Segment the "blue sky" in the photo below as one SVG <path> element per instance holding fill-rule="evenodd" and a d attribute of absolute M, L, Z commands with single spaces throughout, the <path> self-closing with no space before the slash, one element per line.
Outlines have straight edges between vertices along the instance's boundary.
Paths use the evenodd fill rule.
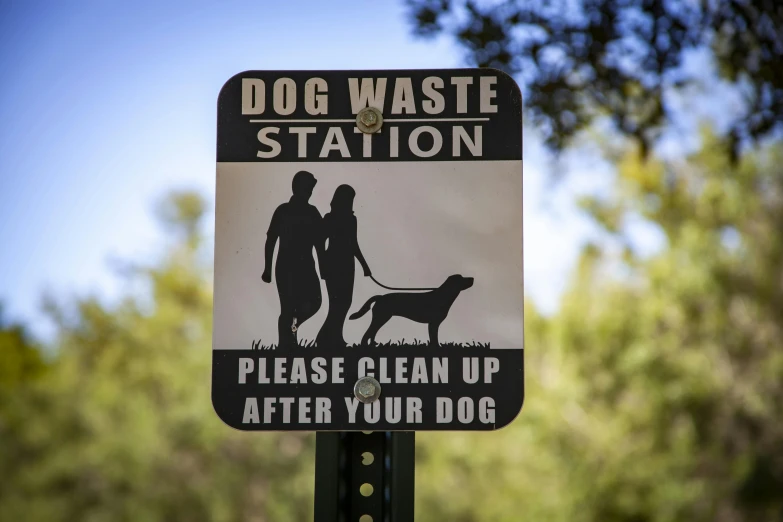
<path fill-rule="evenodd" d="M 93 293 L 109 300 L 123 290 L 108 265 L 111 258 L 149 260 L 160 250 L 165 239 L 152 213 L 156 201 L 171 188 L 194 188 L 214 199 L 216 100 L 219 89 L 232 74 L 249 69 L 356 69 L 464 67 L 461 51 L 448 40 L 414 41 L 401 3 L 393 2 L 131 2 L 0 2 L 0 211 L 0 297 L 10 318 L 30 321 L 38 333 L 45 336 L 48 328 L 39 309 L 44 290 L 62 298 Z M 579 168 L 591 174 L 554 192 L 547 189 L 549 164 L 535 135 L 525 134 L 525 243 L 526 283 L 529 293 L 550 310 L 554 307 L 581 242 L 592 229 L 572 210 L 571 194 L 605 183 L 600 163 L 580 158 Z"/>

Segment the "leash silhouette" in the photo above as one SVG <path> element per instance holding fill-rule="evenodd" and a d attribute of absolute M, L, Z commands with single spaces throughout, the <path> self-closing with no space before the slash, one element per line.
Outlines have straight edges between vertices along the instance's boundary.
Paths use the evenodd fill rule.
<path fill-rule="evenodd" d="M 385 285 L 377 280 L 372 274 L 369 276 L 375 284 L 385 289 L 393 291 L 432 291 L 438 288 L 419 288 L 407 287 L 409 288 L 401 287 L 393 287 Z"/>

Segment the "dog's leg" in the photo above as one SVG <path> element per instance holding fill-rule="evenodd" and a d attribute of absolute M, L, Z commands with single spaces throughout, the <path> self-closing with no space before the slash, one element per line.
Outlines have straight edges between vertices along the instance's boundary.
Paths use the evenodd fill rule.
<path fill-rule="evenodd" d="M 361 345 L 364 346 L 368 346 L 370 345 L 370 341 L 371 335 L 370 337 L 372 327 L 370 325 L 367 330 L 363 336 L 361 340 Z"/>
<path fill-rule="evenodd" d="M 430 341 L 430 346 L 437 347 L 441 346 L 439 344 L 438 333 L 441 322 L 436 322 L 430 323 L 428 325 Z"/>
<path fill-rule="evenodd" d="M 372 318 L 371 323 L 362 337 L 361 341 L 361 345 L 366 346 L 370 346 L 374 340 L 374 336 L 377 331 L 378 330 L 374 330 L 375 321 L 375 317 L 373 314 Z"/>
<path fill-rule="evenodd" d="M 370 346 L 375 344 L 375 337 L 378 332 L 386 323 L 391 318 L 388 316 L 376 313 L 373 313 L 371 323 L 368 329 L 363 338 L 363 344 Z"/>

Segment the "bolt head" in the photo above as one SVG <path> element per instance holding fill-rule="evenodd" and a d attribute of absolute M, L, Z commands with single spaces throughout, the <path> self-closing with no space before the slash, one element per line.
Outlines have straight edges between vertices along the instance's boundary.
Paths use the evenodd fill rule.
<path fill-rule="evenodd" d="M 365 381 L 357 384 L 357 393 L 360 397 L 364 398 L 368 398 L 372 396 L 375 392 L 375 386 L 371 382 Z"/>
<path fill-rule="evenodd" d="M 381 389 L 380 385 L 377 380 L 371 377 L 362 377 L 355 383 L 354 392 L 355 397 L 362 403 L 372 403 L 380 397 Z"/>
<path fill-rule="evenodd" d="M 372 107 L 366 107 L 358 112 L 356 119 L 357 126 L 362 132 L 370 134 L 378 132 L 382 126 L 383 118 L 379 110 Z"/>
<path fill-rule="evenodd" d="M 371 126 L 375 124 L 377 120 L 377 118 L 374 112 L 370 111 L 365 111 L 361 116 L 361 122 L 368 126 Z"/>

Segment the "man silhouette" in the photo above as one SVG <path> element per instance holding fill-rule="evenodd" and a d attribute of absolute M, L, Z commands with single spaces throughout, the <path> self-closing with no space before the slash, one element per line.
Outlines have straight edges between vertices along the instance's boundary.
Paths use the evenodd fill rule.
<path fill-rule="evenodd" d="M 322 302 L 320 283 L 316 270 L 312 251 L 315 246 L 320 264 L 323 258 L 324 242 L 322 235 L 322 218 L 318 210 L 309 201 L 317 181 L 311 173 L 304 171 L 295 173 L 292 183 L 293 194 L 289 202 L 283 203 L 275 210 L 268 229 L 265 247 L 265 267 L 261 279 L 267 283 L 271 283 L 271 270 L 276 242 L 280 241 L 275 269 L 275 280 L 279 296 L 281 310 L 278 322 L 279 346 L 295 346 L 297 342 L 296 330 L 318 311 Z"/>

